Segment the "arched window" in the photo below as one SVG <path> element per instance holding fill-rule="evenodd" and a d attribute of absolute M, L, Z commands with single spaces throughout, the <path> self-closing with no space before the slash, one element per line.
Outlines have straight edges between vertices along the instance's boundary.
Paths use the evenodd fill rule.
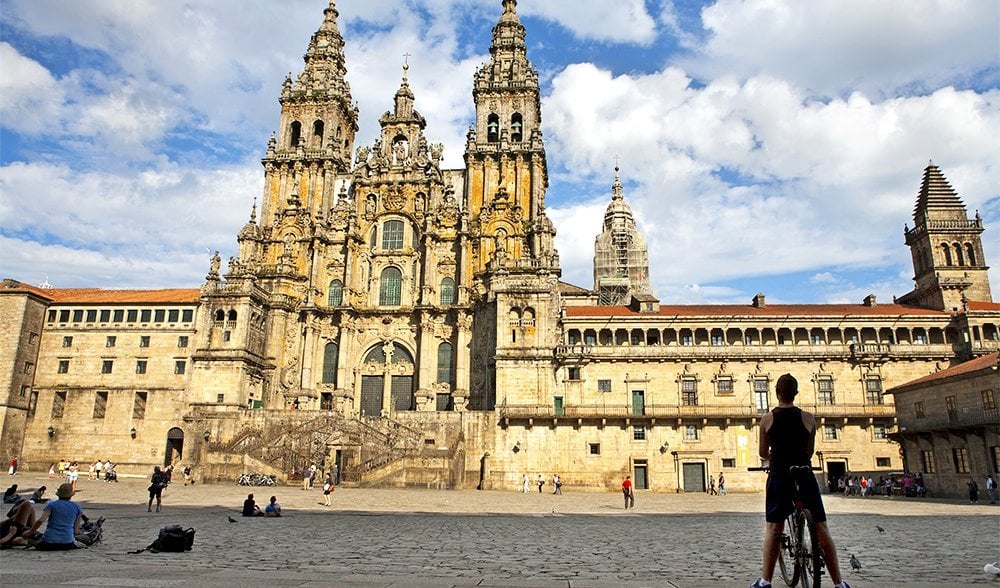
<path fill-rule="evenodd" d="M 299 145 L 301 137 L 301 123 L 298 121 L 294 121 L 291 125 L 290 132 L 289 147 L 296 147 Z"/>
<path fill-rule="evenodd" d="M 324 132 L 324 122 L 321 120 L 316 120 L 313 124 L 313 143 L 315 147 L 320 148 L 323 146 Z"/>
<path fill-rule="evenodd" d="M 964 261 L 964 257 L 962 247 L 960 244 L 956 243 L 954 245 L 955 257 L 957 266 L 963 266 L 965 265 Z"/>
<path fill-rule="evenodd" d="M 967 261 L 970 266 L 976 266 L 977 264 L 976 259 L 975 250 L 972 244 L 965 244 L 966 251 L 966 255 Z"/>
<path fill-rule="evenodd" d="M 487 129 L 487 138 L 488 142 L 499 142 L 499 116 L 496 114 L 490 114 L 488 118 Z"/>
<path fill-rule="evenodd" d="M 219 309 L 215 312 L 215 316 L 214 318 L 215 322 L 221 322 L 225 320 L 225 311 L 221 309 Z"/>
<path fill-rule="evenodd" d="M 449 342 L 439 344 L 437 362 L 437 382 L 452 385 L 453 357 L 453 347 Z"/>
<path fill-rule="evenodd" d="M 228 313 L 228 321 L 236 322 L 237 318 L 237 312 L 235 309 L 231 309 Z"/>
<path fill-rule="evenodd" d="M 440 305 L 450 305 L 456 303 L 455 296 L 455 283 L 453 279 L 449 278 L 445 278 L 441 281 L 440 288 Z"/>
<path fill-rule="evenodd" d="M 386 250 L 397 250 L 403 248 L 403 243 L 404 223 L 400 220 L 390 220 L 383 223 L 382 244 L 382 248 Z"/>
<path fill-rule="evenodd" d="M 511 140 L 515 142 L 521 142 L 523 139 L 523 121 L 521 113 L 514 113 L 511 118 Z"/>
<path fill-rule="evenodd" d="M 947 266 L 952 266 L 952 259 L 950 245 L 948 244 L 942 244 L 941 247 L 943 251 L 945 264 Z"/>
<path fill-rule="evenodd" d="M 330 282 L 328 290 L 328 306 L 333 307 L 339 306 L 342 304 L 343 294 L 343 283 L 339 280 L 334 280 Z"/>
<path fill-rule="evenodd" d="M 324 354 L 322 380 L 323 384 L 336 384 L 336 379 L 338 364 L 339 347 L 337 343 L 331 342 L 326 345 L 324 349 Z"/>
<path fill-rule="evenodd" d="M 380 287 L 379 306 L 399 306 L 401 303 L 401 292 L 402 278 L 401 271 L 395 267 L 389 267 L 382 271 L 380 279 Z"/>

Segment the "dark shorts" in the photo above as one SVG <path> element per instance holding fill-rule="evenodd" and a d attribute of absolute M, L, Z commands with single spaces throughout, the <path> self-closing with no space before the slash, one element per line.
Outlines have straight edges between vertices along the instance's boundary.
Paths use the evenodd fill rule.
<path fill-rule="evenodd" d="M 77 549 L 76 543 L 61 544 L 41 542 L 36 545 L 35 548 L 37 550 L 48 551 L 57 551 Z"/>
<path fill-rule="evenodd" d="M 772 475 L 768 477 L 766 488 L 766 522 L 775 523 L 783 522 L 794 510 L 792 499 L 794 491 L 793 478 L 789 475 Z M 803 506 L 810 511 L 815 522 L 825 522 L 827 519 L 820 494 L 819 487 L 814 475 L 809 473 L 798 475 L 800 490 L 800 496 L 803 502 Z"/>

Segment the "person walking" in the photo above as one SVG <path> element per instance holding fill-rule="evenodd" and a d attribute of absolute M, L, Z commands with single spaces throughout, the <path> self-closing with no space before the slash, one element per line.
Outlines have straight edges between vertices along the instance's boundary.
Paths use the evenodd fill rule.
<path fill-rule="evenodd" d="M 522 492 L 526 494 L 530 493 L 530 481 L 528 475 L 525 473 L 522 480 Z"/>
<path fill-rule="evenodd" d="M 727 495 L 727 491 L 726 491 L 724 474 L 720 473 L 718 477 L 718 489 L 719 495 Z"/>
<path fill-rule="evenodd" d="M 334 492 L 335 482 L 335 478 L 332 470 L 328 475 L 323 486 L 323 490 L 324 506 L 332 506 L 330 494 Z"/>
<path fill-rule="evenodd" d="M 13 456 L 11 460 L 9 468 L 8 475 L 16 475 L 17 471 L 18 464 L 18 460 L 17 456 Z"/>
<path fill-rule="evenodd" d="M 305 468 L 303 471 L 303 490 L 308 491 L 311 485 L 310 482 L 310 478 L 313 471 L 309 468 Z"/>
<path fill-rule="evenodd" d="M 634 508 L 634 488 L 630 476 L 626 476 L 625 480 L 622 483 L 621 488 L 623 493 L 625 504 L 625 509 Z"/>
<path fill-rule="evenodd" d="M 970 503 L 974 504 L 978 504 L 978 485 L 973 478 L 970 478 L 967 484 Z"/>
<path fill-rule="evenodd" d="M 542 493 L 542 489 L 544 484 L 544 480 L 541 474 L 539 474 L 537 482 L 538 490 L 539 493 Z"/>
<path fill-rule="evenodd" d="M 715 478 L 710 476 L 709 479 L 709 494 L 713 496 L 718 494 L 717 493 L 716 486 L 716 482 Z"/>
<path fill-rule="evenodd" d="M 850 588 L 841 575 L 835 545 L 826 523 L 827 519 L 817 481 L 811 471 L 793 474 L 790 468 L 794 466 L 810 466 L 815 447 L 816 421 L 813 415 L 795 406 L 794 399 L 798 392 L 797 380 L 789 373 L 778 377 L 776 385 L 778 406 L 763 416 L 759 424 L 760 433 L 759 456 L 768 461 L 770 468 L 767 479 L 765 499 L 766 509 L 766 528 L 762 548 L 762 575 L 749 588 L 764 588 L 770 586 L 780 547 L 779 537 L 784 529 L 784 521 L 794 510 L 792 498 L 797 483 L 802 501 L 812 514 L 816 527 L 818 539 L 830 577 L 836 588 Z"/>
<path fill-rule="evenodd" d="M 996 504 L 997 496 L 997 482 L 993 479 L 991 474 L 987 474 L 985 482 L 985 486 L 990 500 L 990 504 Z"/>
<path fill-rule="evenodd" d="M 74 493 L 75 495 L 76 488 L 79 472 L 79 467 L 78 462 L 74 461 L 69 466 L 67 470 L 67 482 L 71 484 Z"/>
<path fill-rule="evenodd" d="M 149 500 L 147 508 L 147 512 L 151 512 L 154 497 L 156 501 L 156 512 L 160 512 L 162 497 L 162 491 L 166 483 L 166 479 L 159 466 L 155 466 L 148 489 L 149 495 Z"/>
<path fill-rule="evenodd" d="M 562 495 L 561 488 L 562 484 L 559 475 L 555 473 L 552 481 L 554 489 L 553 492 L 554 495 Z"/>

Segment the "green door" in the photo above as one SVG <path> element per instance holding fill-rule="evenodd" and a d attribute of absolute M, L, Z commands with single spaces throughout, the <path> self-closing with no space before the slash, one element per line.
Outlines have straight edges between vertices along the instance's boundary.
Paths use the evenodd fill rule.
<path fill-rule="evenodd" d="M 645 415 L 644 391 L 640 390 L 632 390 L 632 415 Z"/>
<path fill-rule="evenodd" d="M 649 489 L 648 472 L 647 465 L 645 461 L 636 460 L 636 461 L 633 467 L 634 473 L 634 483 L 633 488 L 639 490 L 645 490 Z"/>
<path fill-rule="evenodd" d="M 705 473 L 705 463 L 683 463 L 683 488 L 685 492 L 705 492 L 706 488 Z"/>
<path fill-rule="evenodd" d="M 564 405 L 564 397 L 554 397 L 554 416 L 559 417 L 564 416 L 565 412 Z"/>

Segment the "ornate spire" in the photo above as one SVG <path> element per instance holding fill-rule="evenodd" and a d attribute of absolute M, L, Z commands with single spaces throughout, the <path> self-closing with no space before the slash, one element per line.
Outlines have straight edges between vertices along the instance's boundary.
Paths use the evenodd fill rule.
<path fill-rule="evenodd" d="M 613 197 L 612 195 L 613 200 L 623 200 L 623 187 L 620 180 L 620 168 L 616 163 L 615 172 L 615 180 L 613 186 Z"/>
<path fill-rule="evenodd" d="M 341 95 L 350 101 L 350 88 L 344 77 L 346 73 L 344 50 L 344 40 L 339 30 L 337 22 L 339 15 L 334 0 L 330 0 L 329 5 L 324 11 L 324 20 L 317 32 L 312 36 L 309 46 L 304 56 L 305 68 L 290 89 L 291 96 L 296 97 L 324 92 L 328 95 Z"/>
<path fill-rule="evenodd" d="M 938 167 L 931 160 L 924 171 L 922 183 L 914 210 L 914 219 L 917 226 L 921 226 L 930 217 L 949 217 L 959 212 L 963 221 L 966 217 L 965 205 Z"/>

